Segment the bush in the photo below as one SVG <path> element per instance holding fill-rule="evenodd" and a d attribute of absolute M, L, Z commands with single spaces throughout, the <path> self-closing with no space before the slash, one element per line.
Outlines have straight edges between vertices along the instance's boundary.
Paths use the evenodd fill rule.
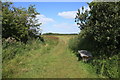
<path fill-rule="evenodd" d="M 118 68 L 118 62 L 119 58 L 118 55 L 114 55 L 113 57 L 106 59 L 94 59 L 93 62 L 92 60 L 90 64 L 92 64 L 92 67 L 93 65 L 96 70 L 96 73 L 102 75 L 100 76 L 105 76 L 111 78 L 118 78 L 119 77 L 118 74 L 118 70 L 119 66 Z"/>
<path fill-rule="evenodd" d="M 95 2 L 88 3 L 88 4 L 90 8 L 90 12 L 89 10 L 84 10 L 84 7 L 82 7 L 82 11 L 81 12 L 79 8 L 76 16 L 75 21 L 79 27 L 81 31 L 79 36 L 76 38 L 71 40 L 70 43 L 70 48 L 74 51 L 80 50 L 83 49 L 90 51 L 93 55 L 95 59 L 91 62 L 94 67 L 95 65 L 96 71 L 96 72 L 104 76 L 106 76 L 110 78 L 114 78 L 118 77 L 118 57 L 120 50 L 120 46 L 119 48 L 120 42 L 120 28 L 119 26 L 120 22 L 120 18 L 119 20 L 120 15 L 118 15 L 119 11 L 120 11 L 118 7 L 120 7 L 120 2 L 107 3 L 101 2 L 95 3 L 97 2 Z"/>
<path fill-rule="evenodd" d="M 57 38 L 53 39 L 55 38 L 44 37 L 46 38 L 44 38 L 45 40 L 44 44 L 41 40 L 37 39 L 29 40 L 26 44 L 21 42 L 9 43 L 4 40 L 3 43 L 3 47 L 2 45 L 3 49 L 3 69 L 2 73 L 3 73 L 2 77 L 4 78 L 13 77 L 11 76 L 15 74 L 19 72 L 16 71 L 20 69 L 21 65 L 23 67 L 28 64 L 26 63 L 27 59 L 28 61 L 32 58 L 31 57 L 33 58 L 39 55 L 39 56 L 49 53 L 50 50 L 56 45 L 57 45 L 59 39 Z M 21 64 L 21 60 L 22 61 L 26 62 L 23 64 Z M 19 65 L 20 67 L 18 67 Z"/>
<path fill-rule="evenodd" d="M 3 62 L 7 60 L 11 60 L 12 59 L 17 55 L 22 55 L 27 51 L 36 50 L 34 49 L 38 49 L 44 44 L 39 40 L 30 40 L 25 44 L 21 42 L 17 42 L 11 43 L 4 41 L 3 42 L 3 47 L 2 45 L 3 52 L 2 59 L 3 57 Z M 32 46 L 31 47 L 31 45 L 32 45 Z"/>
<path fill-rule="evenodd" d="M 97 49 L 97 46 L 95 45 L 99 44 L 93 39 L 92 35 L 88 33 L 88 35 L 84 36 L 84 31 L 80 31 L 82 32 L 76 37 L 72 38 L 69 42 L 69 48 L 73 50 L 75 52 L 77 52 L 79 50 L 87 50 L 93 53 L 94 53 L 96 52 L 92 52 L 96 49 Z M 93 54 L 95 55 L 97 54 Z"/>
<path fill-rule="evenodd" d="M 45 39 L 45 42 L 44 42 L 39 39 L 32 39 L 28 40 L 26 44 L 18 41 L 17 42 L 13 42 L 11 43 L 4 40 L 6 39 L 3 39 L 3 41 L 2 45 L 3 43 L 2 48 L 3 49 L 2 52 L 3 52 L 2 56 L 3 62 L 6 61 L 13 59 L 16 55 L 23 55 L 31 51 L 31 50 L 35 50 L 39 49 L 43 48 L 42 49 L 41 53 L 44 53 L 48 51 L 56 45 L 57 45 L 59 39 L 56 37 L 50 36 L 48 37 L 49 36 L 45 37 L 44 41 Z M 47 45 L 49 46 L 46 46 Z M 47 47 L 44 47 L 45 46 Z"/>
<path fill-rule="evenodd" d="M 82 30 L 81 33 L 76 37 L 72 38 L 69 42 L 69 48 L 72 49 L 77 55 L 77 51 L 80 50 L 84 49 L 90 51 L 92 54 L 94 59 L 91 61 L 90 61 L 89 65 L 94 66 L 92 67 L 96 69 L 96 73 L 101 75 L 103 78 L 103 76 L 111 78 L 116 78 L 120 77 L 118 75 L 118 62 L 119 58 L 118 55 L 120 55 L 120 53 L 116 55 L 111 56 L 113 57 L 109 57 L 105 55 L 103 54 L 105 53 L 101 53 L 103 52 L 96 50 L 101 48 L 99 47 L 97 47 L 99 43 L 94 40 L 91 34 L 86 34 L 88 35 L 84 36 L 84 32 Z"/>
<path fill-rule="evenodd" d="M 109 57 L 103 54 L 105 53 L 101 53 L 101 51 L 98 52 L 97 49 L 98 48 L 100 49 L 101 48 L 96 46 L 98 45 L 98 42 L 95 41 L 89 33 L 87 36 L 83 36 L 84 34 L 82 31 L 79 35 L 79 36 L 76 37 L 71 39 L 69 42 L 69 48 L 72 49 L 77 55 L 77 51 L 80 50 L 84 49 L 89 51 L 92 52 L 93 58 L 94 58 L 93 61 L 90 61 L 89 65 L 94 66 L 92 67 L 96 69 L 96 73 L 101 75 L 102 76 L 103 76 L 111 78 L 118 78 L 118 62 L 119 58 L 118 55 L 120 55 L 120 53 L 116 55 L 111 56 L 113 57 Z"/>

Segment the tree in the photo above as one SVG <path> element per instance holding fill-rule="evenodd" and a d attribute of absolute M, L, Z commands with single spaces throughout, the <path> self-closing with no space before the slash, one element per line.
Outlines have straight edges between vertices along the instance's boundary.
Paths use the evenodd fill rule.
<path fill-rule="evenodd" d="M 37 29 L 40 28 L 41 23 L 38 23 L 38 20 L 36 19 L 36 15 L 40 14 L 35 10 L 34 6 L 35 7 L 34 5 L 31 5 L 27 8 L 29 9 L 21 8 L 17 8 L 11 5 L 14 3 L 8 2 L 4 3 L 2 3 L 3 21 L 2 19 L 2 31 L 3 35 L 2 37 L 4 38 L 13 37 L 18 40 L 24 42 L 26 42 L 27 41 L 29 37 L 34 37 L 29 35 L 32 34 L 34 34 L 34 36 L 39 33 L 36 32 L 38 32 Z"/>
<path fill-rule="evenodd" d="M 99 49 L 96 49 L 99 53 L 111 56 L 114 54 L 117 54 L 119 52 L 120 46 L 119 48 L 120 42 L 120 25 L 119 27 L 120 23 L 120 2 L 110 2 L 112 3 L 108 2 L 92 2 L 88 4 L 90 8 L 90 11 L 86 10 L 86 11 L 82 13 L 81 14 L 79 9 L 77 15 L 75 19 L 81 30 L 85 30 L 84 36 L 85 35 L 91 34 L 93 36 L 94 40 L 98 42 Z"/>

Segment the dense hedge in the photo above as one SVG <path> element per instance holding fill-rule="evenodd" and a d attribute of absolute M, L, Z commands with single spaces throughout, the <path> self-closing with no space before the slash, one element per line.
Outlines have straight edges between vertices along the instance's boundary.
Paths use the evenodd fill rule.
<path fill-rule="evenodd" d="M 93 56 L 93 60 L 88 64 L 92 65 L 96 70 L 96 73 L 103 75 L 101 76 L 106 76 L 110 78 L 118 78 L 118 64 L 120 52 L 120 46 L 119 48 L 120 42 L 120 7 L 120 2 L 92 2 L 88 4 L 90 8 L 90 10 L 84 10 L 84 7 L 82 7 L 82 11 L 81 12 L 79 8 L 76 16 L 75 21 L 81 30 L 80 35 L 70 40 L 69 44 L 69 48 L 76 52 L 83 49 L 87 50 L 91 52 Z"/>

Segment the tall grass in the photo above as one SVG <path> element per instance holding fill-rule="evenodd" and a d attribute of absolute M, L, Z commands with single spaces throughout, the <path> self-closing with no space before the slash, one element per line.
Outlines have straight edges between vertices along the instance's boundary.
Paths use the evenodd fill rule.
<path fill-rule="evenodd" d="M 47 37 L 43 38 L 45 39 L 45 42 L 44 43 L 38 39 L 29 40 L 26 44 L 25 44 L 21 42 L 7 43 L 9 42 L 3 41 L 3 47 L 2 45 L 3 51 L 2 49 L 3 56 L 2 54 L 3 58 L 2 56 L 3 60 L 2 59 L 3 63 L 3 70 L 2 75 L 5 79 L 5 77 L 10 77 L 15 74 L 17 73 L 17 72 L 20 68 L 20 66 L 28 65 L 26 64 L 21 63 L 22 59 L 24 61 L 28 60 L 26 59 L 30 60 L 32 56 L 36 55 L 40 55 L 38 56 L 43 55 L 49 53 L 50 50 L 56 45 L 57 45 L 59 39 L 58 38 L 56 39 Z"/>
<path fill-rule="evenodd" d="M 103 53 L 98 52 L 100 51 L 96 52 L 96 51 L 99 47 L 99 49 L 101 48 L 96 45 L 99 44 L 95 41 L 94 40 L 91 35 L 83 36 L 81 33 L 80 35 L 76 37 L 71 39 L 69 42 L 69 48 L 73 50 L 76 54 L 78 54 L 77 51 L 79 50 L 83 50 L 83 49 L 87 50 L 91 52 L 93 56 L 93 60 L 88 63 L 89 65 L 94 66 L 92 67 L 96 69 L 96 73 L 101 75 L 102 76 L 108 77 L 111 78 L 116 78 L 120 77 L 118 75 L 118 62 L 119 58 L 118 55 L 120 55 L 120 53 L 116 55 L 114 55 L 111 57 L 104 56 Z"/>
<path fill-rule="evenodd" d="M 41 42 L 43 41 L 37 40 L 30 40 L 25 44 L 21 42 L 15 42 L 11 43 L 4 41 L 3 42 L 2 49 L 4 50 L 2 51 L 3 55 L 2 53 L 3 62 L 9 60 L 13 59 L 16 55 L 23 55 L 27 52 L 31 51 L 32 50 L 40 49 L 41 47 L 41 46 L 45 45 Z"/>

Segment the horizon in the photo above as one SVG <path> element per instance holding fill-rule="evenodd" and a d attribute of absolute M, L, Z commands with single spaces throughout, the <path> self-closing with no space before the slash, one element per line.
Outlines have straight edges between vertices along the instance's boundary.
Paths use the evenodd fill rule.
<path fill-rule="evenodd" d="M 55 32 L 51 33 L 53 32 L 47 32 L 49 33 L 44 33 L 41 35 L 46 34 L 66 34 L 64 33 L 53 33 Z M 78 33 L 65 33 L 68 34 L 80 34 Z"/>

